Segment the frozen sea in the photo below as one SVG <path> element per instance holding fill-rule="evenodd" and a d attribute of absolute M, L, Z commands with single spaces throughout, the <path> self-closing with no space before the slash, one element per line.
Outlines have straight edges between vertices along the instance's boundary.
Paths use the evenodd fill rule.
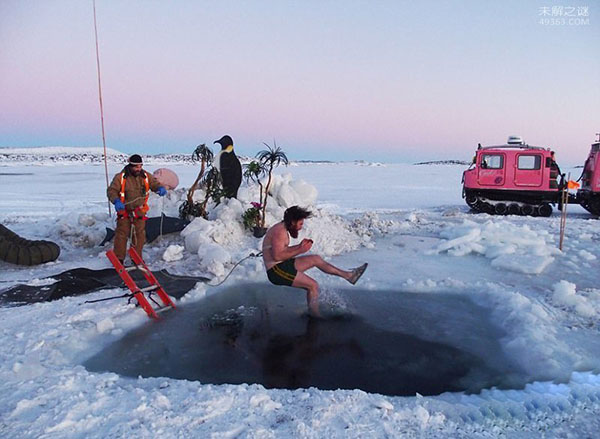
<path fill-rule="evenodd" d="M 83 364 L 109 347 L 153 331 L 161 322 L 149 322 L 143 311 L 119 301 L 82 305 L 83 297 L 68 297 L 54 302 L 0 309 L 0 437 L 251 437 L 594 437 L 600 426 L 600 289 L 598 285 L 600 223 L 581 208 L 570 205 L 564 251 L 558 251 L 559 213 L 548 218 L 500 217 L 470 213 L 461 196 L 462 166 L 352 163 L 314 163 L 278 168 L 276 193 L 271 201 L 273 219 L 291 201 L 307 202 L 317 213 L 307 224 L 305 235 L 315 239 L 314 250 L 335 264 L 349 268 L 368 260 L 369 269 L 352 294 L 341 280 L 310 272 L 322 284 L 322 305 L 344 310 L 377 332 L 403 328 L 405 334 L 430 343 L 440 343 L 500 368 L 503 377 L 493 385 L 429 395 L 398 396 L 356 389 L 322 390 L 316 387 L 284 388 L 251 383 L 211 384 L 196 374 L 187 378 L 161 376 L 161 372 L 138 376 L 119 372 L 125 362 L 110 371 L 88 370 Z M 0 222 L 28 239 L 50 239 L 61 244 L 62 252 L 58 261 L 33 268 L 0 263 L 1 289 L 19 282 L 41 283 L 45 278 L 74 267 L 103 268 L 110 266 L 98 244 L 113 220 L 107 216 L 104 166 L 49 162 L 40 164 L 13 163 L 0 166 Z M 236 261 L 260 247 L 256 239 L 246 235 L 239 225 L 239 210 L 255 200 L 255 188 L 248 187 L 240 195 L 241 202 L 214 207 L 210 222 L 193 222 L 185 234 L 166 235 L 145 248 L 145 258 L 153 268 L 166 268 L 173 273 L 201 275 L 222 279 Z M 203 302 L 247 283 L 266 283 L 260 261 L 252 260 L 240 266 L 222 287 L 212 288 L 200 283 L 180 301 L 183 329 L 195 323 L 186 310 L 201 309 Z M 185 191 L 178 189 L 163 199 L 151 196 L 151 213 L 175 215 Z M 170 163 L 145 166 L 149 171 L 165 166 L 178 173 L 181 188 L 189 186 L 196 176 L 197 166 Z M 163 336 L 177 337 L 177 315 L 170 314 Z M 117 289 L 84 296 L 93 299 L 123 293 Z M 301 295 L 284 304 L 286 310 L 304 304 Z M 423 371 L 436 381 L 438 368 Z M 296 182 L 301 180 L 317 189 L 314 193 Z M 176 246 L 183 258 L 168 257 Z M 375 317 L 364 314 L 371 308 L 379 310 Z M 121 168 L 113 163 L 109 171 L 111 176 Z M 487 378 L 478 376 L 471 381 L 485 384 Z"/>

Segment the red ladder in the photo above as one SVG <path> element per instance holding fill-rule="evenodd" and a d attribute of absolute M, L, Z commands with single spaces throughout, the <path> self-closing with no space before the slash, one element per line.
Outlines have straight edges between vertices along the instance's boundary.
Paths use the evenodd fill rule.
<path fill-rule="evenodd" d="M 124 267 L 112 249 L 106 252 L 108 258 L 139 304 L 150 317 L 157 319 L 159 318 L 157 311 L 168 309 L 167 307 L 175 308 L 175 304 L 171 300 L 153 274 L 148 268 L 142 258 L 137 253 L 133 247 L 129 249 L 130 257 L 134 265 L 129 267 Z M 129 273 L 131 270 L 140 270 L 150 285 L 144 288 L 139 288 Z M 157 303 L 151 296 L 153 292 L 157 293 L 163 303 L 163 306 Z M 145 293 L 148 293 L 148 297 L 160 307 L 156 311 L 146 298 Z"/>

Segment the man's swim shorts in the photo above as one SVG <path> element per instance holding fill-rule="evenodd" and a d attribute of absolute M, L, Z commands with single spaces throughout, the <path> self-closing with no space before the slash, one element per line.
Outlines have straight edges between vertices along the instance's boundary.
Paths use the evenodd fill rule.
<path fill-rule="evenodd" d="M 270 282 L 276 285 L 292 286 L 292 284 L 296 276 L 297 272 L 295 265 L 295 259 L 291 258 L 280 263 L 267 270 L 267 275 Z"/>

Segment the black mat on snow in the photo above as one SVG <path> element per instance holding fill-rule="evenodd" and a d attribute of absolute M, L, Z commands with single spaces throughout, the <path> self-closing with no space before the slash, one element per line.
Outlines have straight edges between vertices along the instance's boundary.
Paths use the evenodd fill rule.
<path fill-rule="evenodd" d="M 22 284 L 16 285 L 0 292 L 0 305 L 22 305 L 39 302 L 53 301 L 68 296 L 76 296 L 91 293 L 102 289 L 127 288 L 113 268 L 95 270 L 84 268 L 76 268 L 47 278 L 56 280 L 54 284 L 33 286 Z M 197 282 L 206 282 L 210 279 L 203 277 L 172 275 L 166 270 L 160 270 L 153 273 L 161 285 L 170 296 L 179 299 L 195 286 Z M 140 271 L 129 272 L 140 287 L 147 286 L 147 282 Z"/>
<path fill-rule="evenodd" d="M 159 237 L 161 233 L 161 226 L 163 235 L 181 231 L 191 222 L 189 221 L 174 217 L 169 217 L 163 214 L 162 215 L 162 227 L 161 224 L 161 217 L 151 217 L 147 219 L 145 228 L 146 236 L 146 242 L 151 243 Z M 106 235 L 104 239 L 100 244 L 101 247 L 106 243 L 113 240 L 115 233 L 114 229 L 106 228 Z"/>

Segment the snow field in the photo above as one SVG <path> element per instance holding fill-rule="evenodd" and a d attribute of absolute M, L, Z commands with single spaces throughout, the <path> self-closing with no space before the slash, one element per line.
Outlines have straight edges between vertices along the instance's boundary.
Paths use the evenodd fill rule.
<path fill-rule="evenodd" d="M 335 164 L 295 166 L 278 175 L 269 201 L 267 223 L 278 221 L 289 204 L 303 204 L 315 210 L 315 217 L 307 222 L 303 235 L 315 240 L 314 251 L 347 268 L 366 260 L 371 264 L 361 284 L 375 294 L 377 290 L 392 287 L 425 295 L 443 293 L 463 294 L 490 311 L 490 319 L 505 335 L 499 340 L 502 348 L 534 382 L 512 389 L 489 389 L 475 395 L 448 393 L 433 397 L 386 397 L 361 391 L 267 390 L 259 385 L 221 386 L 163 378 L 126 379 L 111 373 L 89 373 L 79 364 L 132 328 L 151 324 L 142 310 L 120 301 L 81 305 L 84 301 L 123 293 L 120 289 L 16 308 L 0 308 L 0 437 L 7 437 L 258 437 L 485 437 L 594 436 L 600 426 L 600 340 L 597 321 L 600 312 L 598 222 L 574 209 L 568 221 L 564 252 L 557 251 L 558 218 L 495 217 L 470 214 L 457 195 L 446 197 L 447 182 L 460 179 L 458 167 L 402 167 L 404 182 L 421 187 L 429 170 L 435 173 L 429 198 L 408 189 L 393 200 L 394 191 L 369 197 L 364 187 L 394 187 L 375 178 L 383 175 L 395 182 L 398 168 Z M 15 201 L 24 205 L 24 215 L 0 203 L 2 222 L 27 237 L 56 240 L 64 250 L 57 262 L 38 267 L 1 266 L 3 281 L 25 279 L 31 283 L 46 283 L 46 276 L 78 266 L 103 269 L 109 265 L 98 244 L 112 223 L 101 196 L 60 203 L 65 193 L 59 191 L 44 201 L 48 207 L 29 212 L 25 195 Z M 195 219 L 181 235 L 166 235 L 144 249 L 152 268 L 165 268 L 176 274 L 204 274 L 221 280 L 237 261 L 260 248 L 260 242 L 242 228 L 240 215 L 258 196 L 257 187 L 244 185 L 237 200 L 210 207 L 210 221 Z M 151 195 L 151 215 L 177 215 L 177 207 L 186 194 L 181 187 L 163 198 Z M 237 268 L 227 283 L 265 279 L 261 260 L 252 258 Z M 337 292 L 343 281 L 312 273 L 323 286 L 323 300 L 352 308 Z M 195 301 L 220 290 L 199 283 L 181 302 Z M 44 175 L 58 175 L 69 186 L 80 179 L 58 166 L 41 170 Z M 190 181 L 197 170 L 193 167 L 183 181 Z M 31 185 L 28 190 L 35 193 L 39 186 Z"/>

